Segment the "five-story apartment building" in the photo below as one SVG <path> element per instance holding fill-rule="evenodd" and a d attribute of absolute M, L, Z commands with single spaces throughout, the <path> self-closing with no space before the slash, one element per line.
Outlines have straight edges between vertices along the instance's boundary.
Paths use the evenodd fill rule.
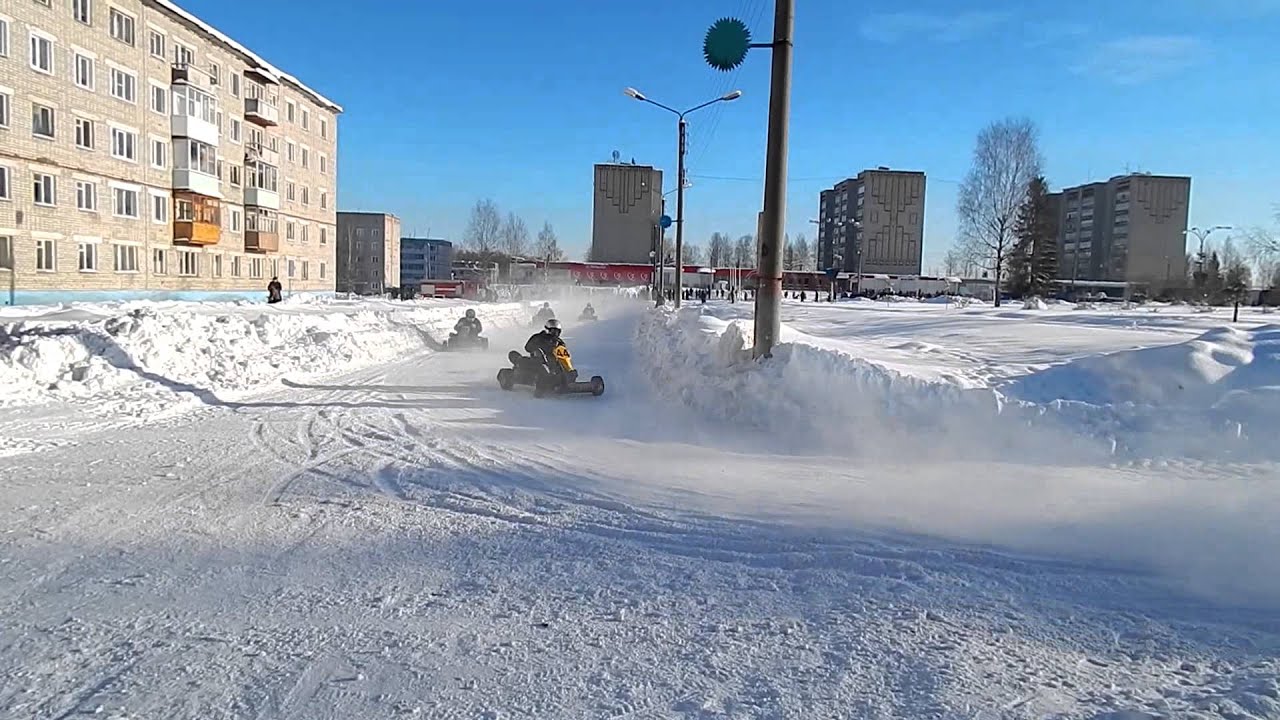
<path fill-rule="evenodd" d="M 333 291 L 335 273 L 337 117 L 342 108 L 167 0 L 13 0 L 0 7 L 0 266 L 8 266 L 18 302 L 219 292 L 260 292 L 274 275 L 291 291 Z"/>

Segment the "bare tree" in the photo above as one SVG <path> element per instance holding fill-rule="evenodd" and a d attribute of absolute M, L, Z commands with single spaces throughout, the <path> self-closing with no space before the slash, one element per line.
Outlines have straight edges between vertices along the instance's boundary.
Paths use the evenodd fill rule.
<path fill-rule="evenodd" d="M 815 269 L 813 251 L 805 235 L 803 234 L 798 234 L 794 242 L 795 264 L 795 269 L 801 271 L 811 271 Z"/>
<path fill-rule="evenodd" d="M 754 235 L 747 234 L 739 237 L 734 246 L 733 261 L 734 267 L 741 268 L 754 268 L 757 260 L 756 243 Z"/>
<path fill-rule="evenodd" d="M 509 212 L 501 231 L 502 249 L 510 256 L 516 257 L 528 254 L 530 246 L 530 235 L 527 224 L 513 212 Z"/>
<path fill-rule="evenodd" d="M 704 264 L 704 255 L 702 247 L 695 243 L 687 243 L 683 249 L 683 259 L 685 264 L 700 265 Z"/>
<path fill-rule="evenodd" d="M 472 209 L 468 223 L 464 233 L 464 244 L 468 250 L 483 255 L 489 255 L 498 252 L 501 238 L 502 222 L 497 205 L 490 199 L 480 199 Z"/>
<path fill-rule="evenodd" d="M 946 253 L 943 258 L 944 272 L 946 276 L 951 277 L 960 276 L 965 270 L 966 262 L 962 253 L 957 247 L 951 247 Z"/>
<path fill-rule="evenodd" d="M 972 165 L 960 187 L 957 208 L 960 224 L 959 250 L 974 264 L 990 271 L 995 284 L 995 305 L 1000 306 L 1001 284 L 1006 258 L 1015 239 L 1015 229 L 1019 208 L 1025 198 L 1030 182 L 1039 175 L 1042 163 L 1037 144 L 1038 128 L 1028 119 L 1006 119 L 987 126 L 978 135 Z"/>
<path fill-rule="evenodd" d="M 725 233 L 714 232 L 711 236 L 708 247 L 708 264 L 713 267 L 725 267 L 730 266 L 733 260 L 734 246 L 732 239 Z"/>
<path fill-rule="evenodd" d="M 534 248 L 535 255 L 541 260 L 547 263 L 561 261 L 565 256 L 558 244 L 558 238 L 550 222 L 544 222 L 543 228 L 539 231 Z"/>
<path fill-rule="evenodd" d="M 798 269 L 796 266 L 796 259 L 795 246 L 789 235 L 784 233 L 783 269 L 787 271 L 794 271 Z"/>

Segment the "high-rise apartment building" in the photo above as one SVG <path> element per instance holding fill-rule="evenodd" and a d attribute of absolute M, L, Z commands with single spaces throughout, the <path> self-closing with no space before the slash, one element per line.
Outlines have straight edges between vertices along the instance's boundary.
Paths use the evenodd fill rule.
<path fill-rule="evenodd" d="M 0 12 L 0 250 L 12 258 L 18 302 L 77 299 L 88 296 L 125 297 L 166 293 L 261 292 L 273 275 L 294 291 L 333 291 L 338 105 L 167 0 L 23 0 L 5 3 Z"/>
<path fill-rule="evenodd" d="M 1142 283 L 1155 292 L 1185 286 L 1186 270 L 1186 240 L 1190 195 L 1191 177 L 1135 173 L 1113 177 L 1107 181 L 1070 187 L 1051 195 L 1052 205 L 1058 216 L 1059 240 L 1059 278 L 1066 280 Z"/>
<path fill-rule="evenodd" d="M 663 211 L 662 186 L 662 171 L 649 166 L 621 163 L 606 163 L 594 165 L 593 221 L 590 260 L 599 262 L 648 264 L 652 262 L 650 253 L 654 248 L 654 238 Z"/>
<path fill-rule="evenodd" d="M 431 238 L 402 238 L 400 258 L 400 287 L 414 287 L 431 280 L 450 280 L 453 255 L 453 243 L 447 240 Z"/>
<path fill-rule="evenodd" d="M 869 274 L 920 275 L 922 265 L 924 209 L 926 180 L 923 172 L 894 170 L 882 168 L 860 172 L 857 177 L 838 182 L 832 189 L 821 191 L 818 224 L 818 260 L 820 269 L 838 268 L 842 271 Z"/>
<path fill-rule="evenodd" d="M 397 216 L 385 213 L 367 212 L 338 212 L 337 219 L 336 261 L 337 272 L 336 290 L 343 292 L 362 294 L 381 294 L 389 288 L 400 286 L 401 264 L 401 221 Z"/>

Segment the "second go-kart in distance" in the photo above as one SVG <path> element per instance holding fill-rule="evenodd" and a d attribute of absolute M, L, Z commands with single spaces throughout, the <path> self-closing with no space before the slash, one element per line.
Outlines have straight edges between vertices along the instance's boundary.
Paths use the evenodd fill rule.
<path fill-rule="evenodd" d="M 596 321 L 598 318 L 592 305 L 588 303 L 579 316 L 579 321 Z"/>
<path fill-rule="evenodd" d="M 443 343 L 444 350 L 455 350 L 471 348 L 487 350 L 489 345 L 488 339 L 481 336 L 482 325 L 474 309 L 468 309 L 463 317 L 455 324 L 454 331 Z"/>
<path fill-rule="evenodd" d="M 531 319 L 530 327 L 538 328 L 543 326 L 548 320 L 555 319 L 555 314 L 549 303 L 545 302 L 542 306 Z"/>
<path fill-rule="evenodd" d="M 544 397 L 555 394 L 588 394 L 599 396 L 605 392 L 604 379 L 600 376 L 592 376 L 589 381 L 578 381 L 578 372 L 573 366 L 571 355 L 562 339 L 560 322 L 553 318 L 547 320 L 542 331 L 531 336 L 525 346 L 526 356 L 514 350 L 508 355 L 513 367 L 500 369 L 497 375 L 498 382 L 504 390 L 513 390 L 515 386 L 531 386 L 535 397 Z"/>

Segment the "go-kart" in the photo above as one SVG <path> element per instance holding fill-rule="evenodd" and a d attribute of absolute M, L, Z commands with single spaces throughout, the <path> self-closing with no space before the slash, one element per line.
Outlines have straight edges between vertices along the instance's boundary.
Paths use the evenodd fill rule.
<path fill-rule="evenodd" d="M 590 394 L 594 396 L 602 395 L 605 389 L 603 377 L 593 375 L 589 381 L 578 381 L 578 372 L 573 366 L 569 350 L 562 345 L 555 348 L 554 357 L 548 358 L 542 352 L 540 357 L 522 355 L 517 351 L 511 351 L 508 356 L 513 367 L 498 370 L 497 379 L 503 390 L 512 391 L 516 385 L 532 386 L 534 396 L 539 398 L 555 394 Z"/>
<path fill-rule="evenodd" d="M 598 320 L 598 318 L 594 311 L 587 312 L 589 311 L 584 310 L 579 316 L 578 319 L 580 321 L 594 321 Z"/>
<path fill-rule="evenodd" d="M 534 315 L 530 323 L 530 328 L 541 328 L 548 320 L 555 319 L 555 315 L 552 313 L 541 312 Z"/>
<path fill-rule="evenodd" d="M 448 338 L 442 343 L 444 350 L 460 350 L 472 348 L 483 350 L 487 350 L 489 346 L 489 340 L 481 335 L 470 333 L 466 333 L 460 334 L 456 332 L 450 334 Z"/>

